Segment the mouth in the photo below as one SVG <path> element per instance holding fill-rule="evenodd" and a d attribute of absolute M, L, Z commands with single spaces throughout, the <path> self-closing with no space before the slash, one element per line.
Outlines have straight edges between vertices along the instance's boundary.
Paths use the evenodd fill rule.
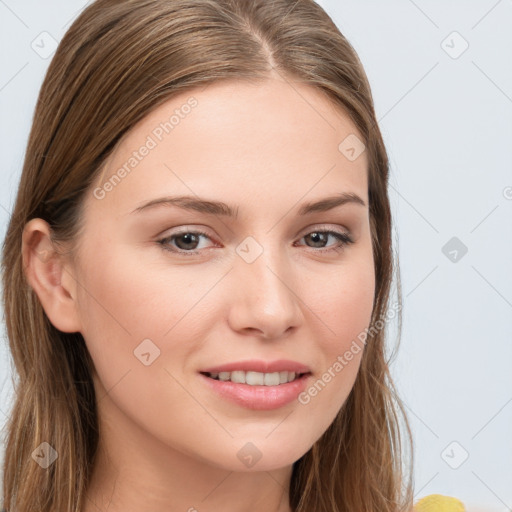
<path fill-rule="evenodd" d="M 283 371 L 267 373 L 252 371 L 240 371 L 236 370 L 229 372 L 199 372 L 203 375 L 214 380 L 227 382 L 227 381 L 239 384 L 246 384 L 250 386 L 278 386 L 296 381 L 305 378 L 311 374 L 311 372 L 297 372 Z"/>
<path fill-rule="evenodd" d="M 203 368 L 198 374 L 210 390 L 217 396 L 232 402 L 246 409 L 264 411 L 276 410 L 287 405 L 291 405 L 304 390 L 313 374 L 310 367 L 295 361 L 282 359 L 272 361 L 256 360 L 232 362 L 207 368 Z"/>

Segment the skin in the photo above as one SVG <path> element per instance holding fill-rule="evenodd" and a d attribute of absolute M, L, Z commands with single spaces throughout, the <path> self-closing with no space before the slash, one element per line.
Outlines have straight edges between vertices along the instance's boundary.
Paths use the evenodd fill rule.
<path fill-rule="evenodd" d="M 349 134 L 359 134 L 349 117 L 313 88 L 273 76 L 260 85 L 234 81 L 212 84 L 204 89 L 184 92 L 157 108 L 128 133 L 93 186 L 101 186 L 142 146 L 154 129 L 192 96 L 199 102 L 102 200 L 90 192 L 85 196 L 85 222 L 74 259 L 59 256 L 50 242 L 48 225 L 39 218 L 27 223 L 22 240 L 25 271 L 51 322 L 63 332 L 81 332 L 95 364 L 94 383 L 97 395 L 100 430 L 100 447 L 84 511 L 178 511 L 223 512 L 290 511 L 288 492 L 293 463 L 308 451 L 330 425 L 353 387 L 362 354 L 362 350 L 306 405 L 296 400 L 276 410 L 254 411 L 217 396 L 204 383 L 197 372 L 212 365 L 247 359 L 290 359 L 310 366 L 313 384 L 370 324 L 375 285 L 368 205 L 366 152 L 351 162 L 337 147 Z M 166 206 L 135 214 L 130 212 L 151 199 L 182 193 L 225 202 L 238 209 L 237 219 Z M 297 214 L 301 204 L 344 192 L 352 192 L 363 198 L 365 206 L 352 203 L 302 217 Z M 178 237 L 166 244 L 178 251 L 200 251 L 195 256 L 166 251 L 157 241 L 181 231 L 205 230 L 209 236 L 188 241 Z M 161 353 L 150 365 L 144 365 L 133 353 L 145 338 L 151 340 Z M 250 235 L 264 250 L 256 260 L 249 264 L 235 250 Z M 331 235 L 316 239 L 310 234 L 323 229 L 350 233 L 354 242 L 335 252 L 338 240 Z M 245 467 L 236 454 L 250 441 L 262 455 L 253 467 Z"/>

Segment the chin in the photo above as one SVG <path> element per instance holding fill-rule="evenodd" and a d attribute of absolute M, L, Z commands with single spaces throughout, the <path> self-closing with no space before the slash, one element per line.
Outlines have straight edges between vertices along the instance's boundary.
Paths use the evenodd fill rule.
<path fill-rule="evenodd" d="M 233 440 L 233 447 L 226 450 L 222 450 L 222 459 L 216 459 L 223 461 L 223 468 L 231 471 L 246 472 L 271 471 L 291 466 L 305 454 L 312 446 L 304 441 L 300 442 L 292 435 L 288 434 L 283 436 L 289 441 L 285 442 L 280 439 L 271 440 L 272 434 L 267 434 L 261 438 L 247 437 L 243 439 Z M 233 457 L 225 457 L 232 449 Z M 295 439 L 293 446 L 289 439 Z"/>

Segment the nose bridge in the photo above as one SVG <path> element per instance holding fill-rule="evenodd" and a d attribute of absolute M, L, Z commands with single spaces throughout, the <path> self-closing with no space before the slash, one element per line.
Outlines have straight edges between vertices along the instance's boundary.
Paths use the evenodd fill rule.
<path fill-rule="evenodd" d="M 283 250 L 275 244 L 271 244 L 267 241 L 263 247 L 263 245 L 256 241 L 247 240 L 245 247 L 241 244 L 237 252 L 241 261 L 236 262 L 241 272 L 253 291 L 258 291 L 258 294 L 265 297 L 267 301 L 273 298 L 282 300 L 286 294 L 285 287 L 281 279 L 286 278 L 287 271 L 284 264 L 284 259 Z M 249 246 L 249 253 L 242 253 Z M 272 293 L 265 293 L 266 290 Z"/>
<path fill-rule="evenodd" d="M 264 240 L 262 244 L 254 237 L 247 237 L 237 248 L 233 275 L 237 288 L 236 298 L 232 305 L 231 319 L 233 326 L 238 329 L 250 328 L 262 331 L 268 336 L 278 336 L 283 333 L 291 326 L 296 326 L 300 320 L 300 309 L 297 297 L 294 292 L 293 275 L 293 270 L 286 258 L 286 254 L 277 242 L 271 243 L 272 235 L 259 237 Z"/>

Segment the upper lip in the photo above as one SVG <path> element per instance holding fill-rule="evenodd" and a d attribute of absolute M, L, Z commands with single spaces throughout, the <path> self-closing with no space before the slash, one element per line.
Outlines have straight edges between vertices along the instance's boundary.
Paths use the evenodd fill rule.
<path fill-rule="evenodd" d="M 252 371 L 264 373 L 273 373 L 275 372 L 286 371 L 298 373 L 309 373 L 310 369 L 306 365 L 290 360 L 281 359 L 281 360 L 268 361 L 260 360 L 248 360 L 228 363 L 207 368 L 200 371 L 203 373 L 211 373 L 230 372 L 239 370 L 242 371 Z"/>

